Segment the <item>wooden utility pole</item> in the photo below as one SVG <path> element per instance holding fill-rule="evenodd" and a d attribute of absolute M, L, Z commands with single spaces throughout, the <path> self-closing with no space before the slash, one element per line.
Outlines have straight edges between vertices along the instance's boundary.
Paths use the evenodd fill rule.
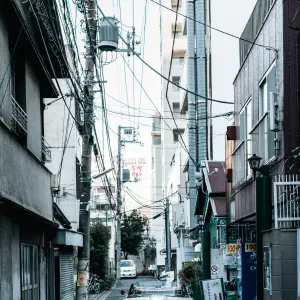
<path fill-rule="evenodd" d="M 97 26 L 96 13 L 96 0 L 85 0 L 86 10 L 86 19 L 87 23 L 86 42 L 85 71 L 85 80 L 84 89 L 85 93 L 84 106 L 84 121 L 82 151 L 82 164 L 80 178 L 81 189 L 80 204 L 79 231 L 83 233 L 83 247 L 79 248 L 78 257 L 78 274 L 76 299 L 79 300 L 88 299 L 88 286 L 90 255 L 90 214 L 89 207 L 91 192 L 91 161 L 93 142 L 93 134 L 94 94 L 93 90 L 94 86 L 95 58 L 95 50 Z"/>

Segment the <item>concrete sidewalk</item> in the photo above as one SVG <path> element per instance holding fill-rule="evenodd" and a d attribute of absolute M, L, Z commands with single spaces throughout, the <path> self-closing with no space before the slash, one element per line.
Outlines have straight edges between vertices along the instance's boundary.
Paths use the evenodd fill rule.
<path fill-rule="evenodd" d="M 112 292 L 112 290 L 107 290 L 109 291 L 105 291 L 100 294 L 97 294 L 89 295 L 89 300 L 105 300 Z"/>

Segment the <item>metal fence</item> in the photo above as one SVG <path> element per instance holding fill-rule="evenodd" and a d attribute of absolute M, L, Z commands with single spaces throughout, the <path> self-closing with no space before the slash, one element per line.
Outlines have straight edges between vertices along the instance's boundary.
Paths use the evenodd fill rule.
<path fill-rule="evenodd" d="M 295 175 L 284 175 L 282 176 L 275 176 L 275 181 L 273 182 L 274 200 L 274 209 L 275 229 L 282 228 L 295 228 L 300 226 L 300 185 L 299 176 Z"/>

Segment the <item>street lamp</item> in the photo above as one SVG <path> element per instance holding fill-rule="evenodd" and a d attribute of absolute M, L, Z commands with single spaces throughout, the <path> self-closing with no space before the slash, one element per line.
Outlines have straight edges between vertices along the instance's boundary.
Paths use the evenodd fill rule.
<path fill-rule="evenodd" d="M 200 231 L 203 231 L 204 227 L 204 222 L 205 224 L 204 219 L 202 214 L 198 220 L 199 227 Z"/>
<path fill-rule="evenodd" d="M 253 172 L 254 178 L 255 180 L 256 171 L 259 169 L 260 165 L 260 161 L 263 159 L 255 154 L 253 154 L 248 160 L 250 168 Z"/>

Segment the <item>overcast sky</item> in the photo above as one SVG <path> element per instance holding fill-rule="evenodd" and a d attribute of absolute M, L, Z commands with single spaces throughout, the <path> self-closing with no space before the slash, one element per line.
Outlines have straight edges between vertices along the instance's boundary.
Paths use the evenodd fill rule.
<path fill-rule="evenodd" d="M 152 122 L 151 115 L 155 114 L 155 109 L 141 88 L 124 62 L 122 56 L 119 52 L 116 60 L 104 67 L 105 89 L 107 94 L 106 99 L 110 131 L 110 138 L 114 156 L 117 152 L 117 125 L 139 127 L 139 139 L 145 146 L 130 144 L 126 145 L 124 157 L 146 157 L 150 166 L 151 156 L 151 126 Z M 137 37 L 141 42 L 141 57 L 157 70 L 160 71 L 160 49 L 159 6 L 149 0 L 97 0 L 106 16 L 114 16 L 122 22 L 122 36 L 126 39 L 127 30 L 131 30 L 134 23 Z M 238 40 L 212 30 L 212 76 L 213 98 L 228 101 L 233 101 L 233 81 L 239 67 L 239 45 Z M 236 35 L 240 36 L 247 22 L 257 0 L 211 0 L 211 14 L 212 26 Z M 134 63 L 135 75 L 143 85 L 151 100 L 155 103 L 156 107 L 160 108 L 161 86 L 161 81 L 160 77 L 143 64 L 135 56 Z M 213 120 L 214 155 L 214 160 L 224 160 L 224 145 L 226 126 L 233 122 L 223 118 Z M 105 157 L 106 165 L 110 167 L 107 145 L 107 137 L 102 128 L 102 118 L 101 101 L 97 93 L 95 104 L 101 106 L 95 110 L 98 119 L 97 126 L 102 151 Z M 151 196 L 148 188 L 151 183 L 149 179 L 133 187 L 139 194 L 142 186 L 145 199 Z M 233 106 L 227 105 L 213 104 L 213 115 L 233 110 Z M 133 57 L 124 54 L 125 61 L 133 68 Z M 80 35 L 78 42 L 83 53 L 84 34 Z M 103 58 L 109 62 L 116 56 L 109 53 Z M 76 18 L 79 32 L 81 15 L 77 14 Z M 125 105 L 134 106 L 137 110 L 129 109 Z M 121 104 L 109 96 L 113 97 L 125 104 Z M 121 3 L 121 9 L 122 19 L 120 15 L 119 3 Z M 119 47 L 124 47 L 121 41 Z M 138 117 L 139 114 L 147 117 Z M 137 112 L 140 107 L 142 112 Z"/>

